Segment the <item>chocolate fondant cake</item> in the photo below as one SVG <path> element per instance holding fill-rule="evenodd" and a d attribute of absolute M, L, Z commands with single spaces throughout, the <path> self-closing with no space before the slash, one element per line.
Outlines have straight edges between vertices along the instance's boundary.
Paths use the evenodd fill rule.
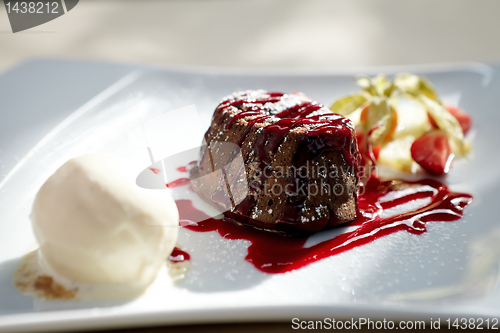
<path fill-rule="evenodd" d="M 192 186 L 201 197 L 223 211 L 225 216 L 242 223 L 269 230 L 291 232 L 314 232 L 324 228 L 354 220 L 357 212 L 358 162 L 357 144 L 353 126 L 350 120 L 332 112 L 320 104 L 299 93 L 287 94 L 258 90 L 235 93 L 223 99 L 215 110 L 210 127 L 205 135 L 205 145 L 201 148 L 199 164 L 191 171 Z"/>

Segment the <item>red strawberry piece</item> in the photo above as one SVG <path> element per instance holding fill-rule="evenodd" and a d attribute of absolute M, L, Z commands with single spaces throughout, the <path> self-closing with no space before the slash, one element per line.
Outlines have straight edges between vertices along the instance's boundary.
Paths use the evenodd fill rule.
<path fill-rule="evenodd" d="M 457 119 L 461 127 L 464 134 L 464 135 L 469 131 L 471 127 L 472 121 L 471 117 L 463 110 L 459 108 L 449 104 L 445 104 L 446 109 Z M 428 114 L 428 117 L 431 124 L 433 128 L 438 128 L 437 124 L 436 123 L 430 114 Z"/>
<path fill-rule="evenodd" d="M 411 147 L 411 156 L 419 165 L 429 173 L 435 175 L 442 175 L 448 172 L 451 166 L 454 156 L 447 137 L 442 131 L 435 131 L 423 135 L 414 142 Z"/>
<path fill-rule="evenodd" d="M 373 153 L 375 160 L 378 160 L 379 154 L 380 154 L 381 146 L 382 145 L 377 145 L 373 147 Z"/>
<path fill-rule="evenodd" d="M 457 119 L 462 128 L 464 135 L 469 131 L 471 127 L 472 121 L 471 117 L 463 110 L 459 108 L 452 105 L 446 104 L 445 105 L 445 106 L 450 113 Z"/>

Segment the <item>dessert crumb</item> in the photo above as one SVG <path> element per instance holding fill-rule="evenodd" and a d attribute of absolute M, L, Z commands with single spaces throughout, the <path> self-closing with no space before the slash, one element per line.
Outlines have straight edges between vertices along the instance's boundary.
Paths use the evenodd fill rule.
<path fill-rule="evenodd" d="M 70 300 L 75 299 L 78 289 L 68 289 L 61 284 L 57 282 L 50 276 L 42 272 L 38 264 L 36 256 L 36 250 L 26 255 L 22 260 L 14 275 L 14 283 L 18 290 L 26 294 L 39 298 L 50 300 Z"/>

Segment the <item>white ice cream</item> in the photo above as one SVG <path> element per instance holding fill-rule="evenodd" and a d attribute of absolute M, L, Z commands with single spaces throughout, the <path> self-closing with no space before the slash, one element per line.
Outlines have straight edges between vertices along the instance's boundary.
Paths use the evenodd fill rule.
<path fill-rule="evenodd" d="M 130 287 L 136 291 L 143 290 L 153 281 L 174 247 L 177 240 L 179 216 L 175 203 L 167 190 L 147 190 L 139 188 L 135 183 L 135 175 L 127 162 L 108 155 L 88 155 L 71 159 L 58 169 L 43 185 L 36 196 L 31 215 L 34 232 L 40 245 L 41 265 L 58 277 L 80 284 L 88 284 Z"/>

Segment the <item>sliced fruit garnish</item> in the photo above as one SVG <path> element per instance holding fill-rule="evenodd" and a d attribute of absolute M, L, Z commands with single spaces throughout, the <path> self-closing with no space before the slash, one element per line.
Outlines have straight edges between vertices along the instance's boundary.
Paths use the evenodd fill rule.
<path fill-rule="evenodd" d="M 375 145 L 377 146 L 373 147 L 373 155 L 376 161 L 377 160 L 378 160 L 381 148 L 381 145 Z"/>
<path fill-rule="evenodd" d="M 439 101 L 438 97 L 433 86 L 428 80 L 421 76 L 416 75 L 407 73 L 403 73 L 395 76 L 393 80 L 395 88 L 401 92 L 406 93 L 415 97 L 421 96 L 425 96 L 430 99 L 435 101 Z"/>
<path fill-rule="evenodd" d="M 391 140 L 392 136 L 396 130 L 398 123 L 398 116 L 395 110 L 389 105 L 383 104 L 385 100 L 379 101 L 376 100 L 368 104 L 362 109 L 360 116 L 360 122 L 364 128 L 364 131 L 368 131 L 378 125 L 380 133 L 374 133 L 379 136 L 371 135 L 371 142 L 377 143 L 386 143 Z"/>
<path fill-rule="evenodd" d="M 418 165 L 413 161 L 410 151 L 411 146 L 415 140 L 415 137 L 412 135 L 408 135 L 399 139 L 393 140 L 382 146 L 378 155 L 377 163 L 389 166 L 393 168 L 402 172 L 410 173 L 417 169 L 418 169 Z"/>
<path fill-rule="evenodd" d="M 450 114 L 456 118 L 460 125 L 462 129 L 463 134 L 465 135 L 470 129 L 472 124 L 472 120 L 470 116 L 463 110 L 455 106 L 448 104 L 444 104 L 444 107 L 448 110 Z M 438 126 L 430 114 L 429 115 L 429 121 L 431 124 L 433 128 L 438 128 Z"/>
<path fill-rule="evenodd" d="M 336 100 L 329 109 L 351 119 L 356 127 L 356 131 L 364 134 L 360 138 L 362 142 L 363 162 L 373 165 L 375 162 L 388 165 L 405 172 L 415 172 L 418 168 L 417 161 L 425 169 L 434 174 L 440 174 L 447 172 L 454 154 L 461 156 L 465 155 L 470 148 L 470 144 L 464 137 L 471 125 L 471 119 L 463 110 L 449 105 L 445 106 L 440 100 L 435 89 L 429 81 L 421 76 L 403 73 L 396 75 L 391 81 L 386 75 L 381 75 L 371 78 L 367 76 L 356 76 L 355 81 L 362 91 Z M 446 138 L 435 141 L 441 145 L 439 152 L 435 157 L 432 153 L 426 158 L 420 154 L 419 142 L 415 146 L 415 155 L 419 160 L 414 160 L 410 149 L 414 141 L 433 130 L 433 126 L 440 133 L 439 137 Z M 450 163 L 441 166 L 441 161 L 436 157 L 445 154 Z M 421 140 L 428 142 L 434 134 Z M 441 172 L 442 167 L 447 170 Z"/>
<path fill-rule="evenodd" d="M 368 94 L 362 92 L 356 94 L 350 95 L 342 98 L 333 103 L 330 107 L 330 110 L 335 113 L 337 113 L 341 115 L 346 116 L 350 114 L 356 110 L 366 102 L 369 98 Z"/>
<path fill-rule="evenodd" d="M 398 122 L 398 116 L 397 112 L 393 109 L 392 110 L 392 115 L 391 123 L 389 127 L 388 131 L 383 141 L 383 143 L 386 143 L 392 140 L 393 135 L 395 132 L 397 128 Z"/>
<path fill-rule="evenodd" d="M 436 101 L 430 99 L 422 95 L 415 99 L 426 107 L 428 112 L 434 120 L 437 125 L 439 129 L 441 129 L 452 142 L 453 151 L 457 152 L 461 155 L 465 155 L 467 151 L 466 144 L 464 138 L 464 134 L 460 125 L 458 121 L 443 105 Z"/>
<path fill-rule="evenodd" d="M 429 132 L 432 128 L 429 122 L 427 109 L 419 103 L 403 98 L 399 98 L 394 108 L 396 110 L 398 119 L 397 123 L 397 127 L 392 137 L 393 140 L 403 139 L 405 137 L 409 135 L 413 136 L 416 139 L 425 133 Z"/>
<path fill-rule="evenodd" d="M 411 147 L 411 156 L 419 165 L 429 173 L 436 175 L 442 175 L 448 172 L 454 157 L 454 155 L 450 146 L 447 135 L 442 131 L 434 131 L 423 135 L 414 142 Z"/>
<path fill-rule="evenodd" d="M 359 120 L 361 121 L 359 122 L 366 124 L 367 122 L 367 115 L 369 110 L 370 104 L 366 104 L 368 105 L 364 106 L 361 112 Z"/>

